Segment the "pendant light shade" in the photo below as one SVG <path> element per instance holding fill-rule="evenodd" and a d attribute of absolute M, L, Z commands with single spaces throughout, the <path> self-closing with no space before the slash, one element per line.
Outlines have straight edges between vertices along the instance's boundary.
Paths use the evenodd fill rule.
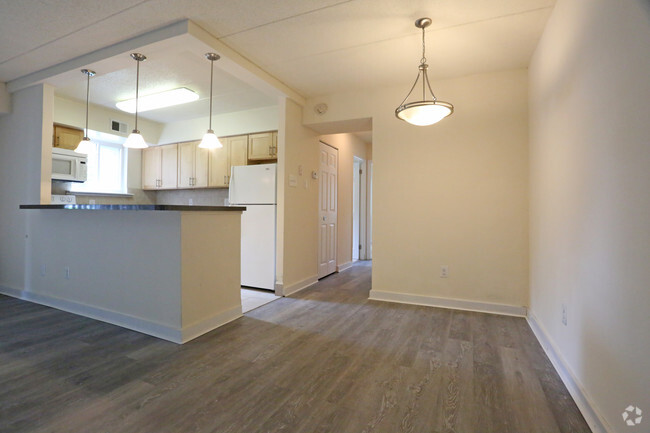
<path fill-rule="evenodd" d="M 222 148 L 223 146 L 214 132 L 211 125 L 212 121 L 212 111 L 213 89 L 213 73 L 214 61 L 219 59 L 221 57 L 215 53 L 206 53 L 205 56 L 211 63 L 210 93 L 210 105 L 209 124 L 209 128 L 198 147 L 202 148 L 211 149 Z"/>
<path fill-rule="evenodd" d="M 135 113 L 135 123 L 133 131 L 129 135 L 123 145 L 124 147 L 129 148 L 133 148 L 140 149 L 148 147 L 137 126 L 138 118 L 139 75 L 139 68 L 140 62 L 146 60 L 146 56 L 142 54 L 138 53 L 132 53 L 131 56 L 137 62 L 136 83 Z"/>
<path fill-rule="evenodd" d="M 88 136 L 88 123 L 89 101 L 89 84 L 90 78 L 96 74 L 94 71 L 87 69 L 82 69 L 81 72 L 87 76 L 87 84 L 86 107 L 85 128 L 84 132 L 84 136 L 75 149 L 75 152 L 87 154 L 93 150 L 94 145 Z"/>
<path fill-rule="evenodd" d="M 431 24 L 431 18 L 421 18 L 415 21 L 415 27 L 422 29 L 422 56 L 419 67 L 419 71 L 415 81 L 410 91 L 395 111 L 395 115 L 400 119 L 417 126 L 425 126 L 434 124 L 453 113 L 454 108 L 452 104 L 447 102 L 438 101 L 431 88 L 427 73 L 428 65 L 426 64 L 425 49 L 425 28 Z M 420 80 L 422 88 L 422 99 L 411 102 L 407 102 Z"/>

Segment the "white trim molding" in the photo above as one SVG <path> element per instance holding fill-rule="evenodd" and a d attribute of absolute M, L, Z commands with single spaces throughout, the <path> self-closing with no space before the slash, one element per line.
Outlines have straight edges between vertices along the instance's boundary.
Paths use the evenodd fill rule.
<path fill-rule="evenodd" d="M 184 327 L 181 332 L 181 344 L 189 341 L 215 329 L 239 318 L 243 316 L 241 303 L 240 305 L 218 313 L 210 317 L 194 323 L 191 325 Z"/>
<path fill-rule="evenodd" d="M 318 282 L 318 279 L 316 275 L 313 276 L 288 286 L 283 286 L 282 291 L 282 296 L 288 296 L 296 293 Z"/>
<path fill-rule="evenodd" d="M 353 263 L 351 260 L 350 262 L 344 263 L 340 265 L 337 265 L 337 272 L 341 272 L 346 270 L 352 267 Z"/>
<path fill-rule="evenodd" d="M 527 311 L 526 307 L 522 306 L 518 306 L 471 301 L 459 299 L 444 298 L 420 295 L 372 290 L 371 289 L 369 299 L 373 300 L 409 304 L 453 309 L 488 313 L 505 315 L 522 317 L 526 317 Z"/>
<path fill-rule="evenodd" d="M 578 379 L 576 377 L 556 346 L 542 325 L 531 311 L 528 311 L 527 320 L 531 329 L 540 343 L 543 349 L 558 373 L 562 381 L 566 387 L 592 431 L 594 433 L 614 433 L 609 425 L 600 414 L 593 402 Z"/>
<path fill-rule="evenodd" d="M 241 305 L 219 313 L 211 317 L 188 326 L 183 329 L 179 329 L 144 319 L 105 309 L 29 291 L 15 289 L 0 285 L 0 293 L 16 298 L 27 301 L 108 323 L 176 343 L 182 344 L 242 316 Z"/>

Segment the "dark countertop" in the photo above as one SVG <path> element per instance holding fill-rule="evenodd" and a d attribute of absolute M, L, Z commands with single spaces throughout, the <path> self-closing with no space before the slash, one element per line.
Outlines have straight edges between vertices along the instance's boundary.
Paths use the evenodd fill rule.
<path fill-rule="evenodd" d="M 28 204 L 19 206 L 20 209 L 41 209 L 64 210 L 108 210 L 131 211 L 221 211 L 245 211 L 247 207 L 241 206 L 200 206 L 178 205 L 136 205 L 104 204 L 70 204 L 66 205 L 62 204 Z"/>

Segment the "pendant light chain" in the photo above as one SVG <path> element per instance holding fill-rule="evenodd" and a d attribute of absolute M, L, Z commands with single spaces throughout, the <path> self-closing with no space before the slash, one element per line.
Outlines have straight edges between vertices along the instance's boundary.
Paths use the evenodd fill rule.
<path fill-rule="evenodd" d="M 425 47 L 425 27 L 422 27 L 422 54 L 421 63 L 422 65 L 426 64 Z"/>
<path fill-rule="evenodd" d="M 87 88 L 86 109 L 86 114 L 85 131 L 84 138 L 87 139 L 88 137 L 88 127 L 89 107 L 89 83 L 91 74 L 90 73 L 86 73 L 87 77 Z"/>
<path fill-rule="evenodd" d="M 210 96 L 209 125 L 209 130 L 212 131 L 212 118 L 213 98 L 213 76 L 214 60 L 210 59 L 211 63 L 211 69 L 210 90 Z"/>
<path fill-rule="evenodd" d="M 138 131 L 138 110 L 139 88 L 139 70 L 140 60 L 136 59 L 137 66 L 136 79 L 136 88 L 135 109 L 135 125 L 134 130 Z"/>

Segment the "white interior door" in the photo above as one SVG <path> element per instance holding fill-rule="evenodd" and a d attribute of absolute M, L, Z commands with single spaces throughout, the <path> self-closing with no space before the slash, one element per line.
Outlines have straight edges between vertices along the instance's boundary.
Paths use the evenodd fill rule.
<path fill-rule="evenodd" d="M 326 276 L 336 271 L 337 227 L 337 208 L 338 168 L 338 150 L 321 142 L 320 144 L 319 195 L 319 236 L 318 279 Z"/>

